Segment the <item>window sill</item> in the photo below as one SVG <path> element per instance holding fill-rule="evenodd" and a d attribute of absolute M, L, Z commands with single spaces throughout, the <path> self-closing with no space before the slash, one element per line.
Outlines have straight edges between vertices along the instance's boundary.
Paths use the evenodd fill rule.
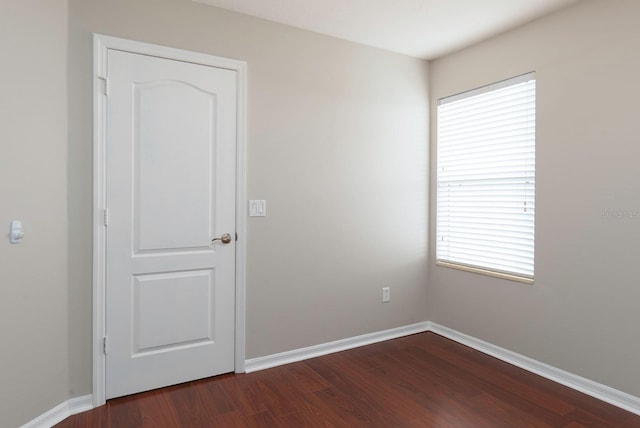
<path fill-rule="evenodd" d="M 493 271 L 465 265 L 453 263 L 442 261 L 436 261 L 436 266 L 445 267 L 468 272 L 475 273 L 483 275 L 517 282 L 530 285 L 534 283 L 534 279 L 517 275 L 500 272 Z"/>

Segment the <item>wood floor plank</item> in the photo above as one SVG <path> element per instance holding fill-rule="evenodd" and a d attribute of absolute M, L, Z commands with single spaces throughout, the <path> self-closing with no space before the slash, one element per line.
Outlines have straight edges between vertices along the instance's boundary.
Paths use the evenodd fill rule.
<path fill-rule="evenodd" d="M 350 358 L 347 352 L 344 359 L 340 363 L 330 359 L 330 366 L 339 366 L 344 374 L 350 378 L 354 377 L 364 384 L 368 393 L 375 392 L 375 397 L 384 396 L 388 398 L 382 402 L 381 412 L 385 413 L 392 409 L 404 416 L 403 420 L 406 424 L 407 417 L 422 415 L 424 417 L 425 411 L 424 407 L 425 403 L 422 394 L 427 391 L 438 391 L 431 396 L 454 397 L 462 402 L 481 393 L 477 388 L 472 391 L 464 386 L 464 394 L 459 395 L 451 382 L 434 383 L 432 374 L 425 371 L 417 370 L 406 371 L 411 367 L 402 367 L 397 361 L 381 353 L 377 358 L 379 363 L 374 367 L 366 370 L 359 367 L 357 359 Z M 446 423 L 445 412 L 432 412 L 437 416 L 432 422 L 439 425 Z M 419 385 L 419 388 L 414 388 L 413 385 Z M 412 395 L 415 391 L 418 397 Z M 406 399 L 411 397 L 415 399 Z"/>
<path fill-rule="evenodd" d="M 346 422 L 347 426 L 374 426 L 378 425 L 375 420 L 370 417 L 367 412 L 363 410 L 351 400 L 347 394 L 341 392 L 335 388 L 329 388 L 313 393 L 325 406 L 326 411 L 336 414 Z"/>
<path fill-rule="evenodd" d="M 391 365 L 384 367 L 380 367 L 372 370 L 376 377 L 386 378 L 388 383 L 395 389 L 397 394 L 422 406 L 427 414 L 436 415 L 448 424 L 455 426 L 468 426 L 492 428 L 500 425 L 502 421 L 490 411 L 484 412 L 478 412 L 468 405 L 468 401 L 457 398 L 448 390 L 442 390 L 431 384 L 423 384 L 420 380 L 416 381 L 414 374 L 409 374 L 401 367 Z"/>
<path fill-rule="evenodd" d="M 369 370 L 358 367 L 354 369 L 347 365 L 343 353 L 339 353 L 305 362 L 330 383 L 347 395 L 357 406 L 384 426 L 392 427 L 396 426 L 406 419 L 407 415 L 418 417 L 425 414 L 423 409 L 408 400 L 398 401 L 393 391 L 378 380 L 372 382 Z"/>
<path fill-rule="evenodd" d="M 287 426 L 331 427 L 338 427 L 345 426 L 345 421 L 333 411 L 328 411 L 319 403 L 317 398 L 311 393 L 307 393 L 296 403 L 301 410 L 295 414 L 286 415 L 281 418 L 283 422 L 296 422 Z"/>
<path fill-rule="evenodd" d="M 412 348 L 409 352 L 416 356 L 418 360 L 424 360 L 426 357 L 425 353 L 431 354 L 449 362 L 469 372 L 473 373 L 478 377 L 487 380 L 505 390 L 520 396 L 526 396 L 527 400 L 535 403 L 559 415 L 563 415 L 573 410 L 573 406 L 560 400 L 554 396 L 534 387 L 529 383 L 514 376 L 510 376 L 503 373 L 503 369 L 509 365 L 501 361 L 500 371 L 488 367 L 487 362 L 483 363 L 478 361 L 479 355 L 473 354 L 473 358 L 468 358 L 460 352 L 457 353 L 447 347 L 432 343 L 428 350 L 421 348 Z M 499 361 L 490 357 L 486 359 L 494 363 Z M 526 376 L 527 380 L 532 376 Z M 524 374 L 521 370 L 519 374 Z"/>
<path fill-rule="evenodd" d="M 261 397 L 256 384 L 251 375 L 226 375 L 220 379 L 219 384 L 231 401 L 241 414 L 245 415 L 249 415 L 261 413 L 267 411 L 267 407 Z"/>
<path fill-rule="evenodd" d="M 478 397 L 474 398 L 471 405 L 478 411 L 490 409 L 492 414 L 504 421 L 505 425 L 520 427 L 552 428 L 554 425 L 547 423 L 536 416 L 520 409 L 505 401 L 501 400 L 490 394 L 483 394 Z"/>
<path fill-rule="evenodd" d="M 385 383 L 383 379 L 389 379 L 388 383 L 399 389 L 402 393 L 412 397 L 414 401 L 424 406 L 428 406 L 433 410 L 432 412 L 455 426 L 461 424 L 473 422 L 474 426 L 495 426 L 503 421 L 474 408 L 462 403 L 472 403 L 472 399 L 483 393 L 480 389 L 460 381 L 428 365 L 416 365 L 411 356 L 403 353 L 402 347 L 395 346 L 391 340 L 379 348 L 385 351 L 379 354 L 377 367 L 371 370 L 378 382 Z M 354 360 L 351 370 L 357 370 Z M 435 411 L 439 407 L 443 407 L 444 411 Z M 414 385 L 421 386 L 415 390 Z M 440 424 L 444 422 L 440 420 L 436 422 Z"/>
<path fill-rule="evenodd" d="M 371 401 L 373 396 L 377 401 L 376 412 L 386 418 L 387 426 L 394 426 L 413 417 L 418 418 L 425 417 L 424 406 L 414 400 L 405 399 L 401 400 L 396 399 L 399 393 L 396 385 L 398 377 L 384 368 L 385 356 L 381 354 L 376 365 L 372 368 L 366 369 L 358 365 L 358 360 L 350 358 L 349 352 L 336 354 L 327 357 L 328 366 L 339 368 L 344 378 L 356 380 L 358 385 L 363 388 L 362 399 L 366 402 Z M 435 413 L 429 417 L 432 423 L 438 426 L 446 426 L 447 423 L 442 413 Z M 428 383 L 422 383 L 424 379 L 411 379 L 421 385 L 421 389 L 426 390 Z M 445 390 L 431 389 L 439 394 Z M 391 361 L 390 366 L 396 365 Z"/>
<path fill-rule="evenodd" d="M 116 426 L 122 428 L 134 428 L 143 426 L 143 419 L 141 411 L 140 404 L 144 399 L 139 394 L 109 401 L 106 405 L 109 412 L 109 422 L 112 426 Z"/>
<path fill-rule="evenodd" d="M 178 426 L 182 426 L 178 416 L 182 412 L 183 408 L 179 410 L 168 403 L 162 390 L 157 390 L 158 394 L 154 394 L 138 401 L 138 403 L 142 417 L 142 426 L 146 428 L 154 428 Z M 193 427 L 198 425 L 189 425 Z"/>
<path fill-rule="evenodd" d="M 282 427 L 282 422 L 277 420 L 269 411 L 262 412 L 247 416 L 245 419 L 248 427 L 254 428 L 271 427 Z"/>
<path fill-rule="evenodd" d="M 445 371 L 451 376 L 467 382 L 499 399 L 510 403 L 523 411 L 534 414 L 545 423 L 555 426 L 560 426 L 564 419 L 563 415 L 574 407 L 565 407 L 566 403 L 547 400 L 541 401 L 537 394 L 528 395 L 529 389 L 528 385 L 523 385 L 523 390 L 517 389 L 518 382 L 514 380 L 506 381 L 499 371 L 493 372 L 487 372 L 477 367 L 471 367 L 462 360 L 452 358 L 449 354 L 443 354 L 437 349 L 431 349 L 427 352 L 420 352 L 410 351 L 420 360 L 426 360 Z M 562 409 L 559 414 L 555 409 Z"/>
<path fill-rule="evenodd" d="M 378 387 L 378 392 L 382 387 L 387 392 L 387 396 L 390 397 L 401 395 L 407 399 L 401 401 L 390 398 L 386 400 L 384 404 L 388 407 L 394 408 L 400 402 L 406 405 L 412 405 L 413 412 L 408 413 L 409 416 L 422 414 L 423 418 L 427 413 L 434 418 L 432 422 L 439 425 L 447 423 L 445 418 L 446 412 L 436 411 L 425 413 L 425 403 L 423 393 L 431 395 L 430 399 L 435 399 L 435 395 L 439 395 L 442 391 L 438 390 L 427 382 L 424 382 L 426 378 L 420 378 L 421 373 L 417 373 L 418 379 L 411 376 L 404 376 L 405 373 L 401 373 L 401 369 L 396 362 L 389 360 L 387 356 L 383 354 L 379 354 L 377 358 L 377 364 L 373 368 L 363 371 L 358 366 L 357 361 L 346 355 L 346 362 L 342 362 L 341 364 L 345 373 L 358 373 L 360 382 L 364 382 L 367 379 L 371 379 L 373 384 Z M 427 400 L 432 404 L 436 402 Z M 419 389 L 414 385 L 420 385 Z M 400 414 L 406 414 L 404 411 Z"/>
<path fill-rule="evenodd" d="M 244 428 L 248 425 L 245 419 L 244 415 L 237 411 L 233 411 L 218 415 L 212 418 L 208 423 L 207 428 Z"/>
<path fill-rule="evenodd" d="M 208 426 L 208 422 L 223 413 L 219 410 L 233 411 L 233 407 L 223 394 L 211 394 L 211 388 L 207 388 L 206 384 L 200 381 L 189 384 L 184 384 L 163 389 L 165 398 L 171 407 L 181 410 L 176 412 L 176 417 L 180 426 L 186 426 L 201 427 Z"/>
<path fill-rule="evenodd" d="M 291 382 L 295 384 L 300 391 L 307 392 L 314 392 L 332 386 L 303 362 L 298 363 L 295 363 L 285 366 Z"/>
<path fill-rule="evenodd" d="M 293 402 L 299 399 L 299 395 L 288 396 L 277 387 L 272 384 L 270 386 L 268 381 L 258 381 L 256 387 L 261 397 L 261 399 L 270 413 L 275 417 L 279 417 L 298 411 Z M 283 389 L 288 389 L 283 386 Z"/>
<path fill-rule="evenodd" d="M 299 382 L 300 378 L 291 374 L 288 366 L 281 366 L 271 370 L 263 376 L 258 375 L 256 378 L 263 388 L 267 388 L 273 396 L 267 404 L 267 408 L 278 417 L 288 413 L 293 413 L 296 409 L 292 407 L 293 403 L 301 398 L 303 394 L 309 386 L 307 382 Z M 279 408 L 274 410 L 273 406 L 277 406 Z M 312 378 L 315 382 L 319 379 Z M 317 388 L 317 390 L 325 388 Z"/>
<path fill-rule="evenodd" d="M 218 382 L 216 378 L 211 378 L 200 381 L 194 387 L 197 389 L 206 405 L 209 413 L 212 417 L 217 417 L 234 411 L 235 407 L 233 402 L 222 386 L 221 382 Z"/>
<path fill-rule="evenodd" d="M 382 362 L 381 367 L 401 367 L 403 371 L 422 382 L 434 390 L 441 391 L 445 391 L 454 398 L 460 400 L 465 400 L 474 398 L 482 393 L 482 389 L 464 380 L 453 377 L 446 371 L 433 365 L 430 361 L 417 358 L 406 350 L 386 353 L 381 359 Z"/>
<path fill-rule="evenodd" d="M 86 428 L 261 427 L 382 427 L 386 428 L 403 427 L 475 428 L 530 427 L 605 427 L 640 428 L 640 417 L 523 370 L 432 333 L 422 333 L 249 374 L 229 374 L 112 400 L 102 407 L 70 417 L 58 424 L 57 428 Z"/>

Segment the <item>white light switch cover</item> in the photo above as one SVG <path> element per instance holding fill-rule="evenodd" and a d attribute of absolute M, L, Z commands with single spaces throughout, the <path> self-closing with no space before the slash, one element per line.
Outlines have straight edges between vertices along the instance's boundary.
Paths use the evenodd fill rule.
<path fill-rule="evenodd" d="M 265 217 L 266 215 L 266 201 L 264 200 L 250 200 L 249 203 L 249 216 L 252 217 Z"/>

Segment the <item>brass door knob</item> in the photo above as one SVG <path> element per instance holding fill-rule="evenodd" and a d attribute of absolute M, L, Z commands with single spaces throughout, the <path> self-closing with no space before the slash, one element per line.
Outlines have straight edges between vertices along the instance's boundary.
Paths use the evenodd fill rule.
<path fill-rule="evenodd" d="M 220 241 L 224 244 L 226 244 L 230 243 L 232 239 L 231 234 L 227 233 L 225 233 L 220 237 L 212 239 L 212 243 L 216 241 Z"/>

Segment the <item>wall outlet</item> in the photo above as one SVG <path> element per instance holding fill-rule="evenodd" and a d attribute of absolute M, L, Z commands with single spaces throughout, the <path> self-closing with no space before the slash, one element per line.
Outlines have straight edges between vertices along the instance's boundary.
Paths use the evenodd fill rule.
<path fill-rule="evenodd" d="M 390 287 L 386 287 L 382 288 L 382 302 L 385 303 L 390 301 Z"/>

